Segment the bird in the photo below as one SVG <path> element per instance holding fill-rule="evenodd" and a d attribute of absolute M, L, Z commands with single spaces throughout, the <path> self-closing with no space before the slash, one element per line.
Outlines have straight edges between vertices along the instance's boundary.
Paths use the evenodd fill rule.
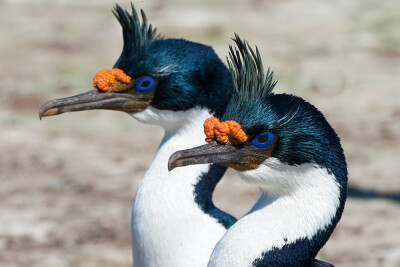
<path fill-rule="evenodd" d="M 43 104 L 39 111 L 39 118 L 70 112 L 98 109 L 116 110 L 127 113 L 141 122 L 161 126 L 165 132 L 152 163 L 140 183 L 133 201 L 131 222 L 132 244 L 134 266 L 205 266 L 216 243 L 231 226 L 236 222 L 236 218 L 224 212 L 215 206 L 212 200 L 213 191 L 228 167 L 213 164 L 201 166 L 195 166 L 171 173 L 166 168 L 170 154 L 176 151 L 202 144 L 201 137 L 203 133 L 201 127 L 204 120 L 210 116 L 221 116 L 229 102 L 233 88 L 229 70 L 210 46 L 181 39 L 164 38 L 148 23 L 145 12 L 141 10 L 139 15 L 132 3 L 130 12 L 117 4 L 112 11 L 122 27 L 124 45 L 121 54 L 112 69 L 102 69 L 95 76 L 93 80 L 94 89 L 75 96 L 52 100 Z"/>
<path fill-rule="evenodd" d="M 302 98 L 288 94 L 274 94 L 273 90 L 276 84 L 273 80 L 273 73 L 269 68 L 265 75 L 259 49 L 253 48 L 236 34 L 234 38 L 235 47 L 230 46 L 228 62 L 234 86 L 232 96 L 224 114 L 220 117 L 210 117 L 203 123 L 207 143 L 198 147 L 175 152 L 169 159 L 168 168 L 173 173 L 178 167 L 215 163 L 235 169 L 243 180 L 260 188 L 261 196 L 248 213 L 241 218 L 228 230 L 215 247 L 208 263 L 208 267 L 221 266 L 332 266 L 331 264 L 314 259 L 318 252 L 328 240 L 341 217 L 347 195 L 347 165 L 339 137 L 320 111 L 314 106 Z"/>

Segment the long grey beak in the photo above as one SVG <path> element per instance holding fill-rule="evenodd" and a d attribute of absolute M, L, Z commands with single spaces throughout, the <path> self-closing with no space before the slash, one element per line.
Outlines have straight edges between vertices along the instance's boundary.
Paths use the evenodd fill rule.
<path fill-rule="evenodd" d="M 153 97 L 152 93 L 146 96 L 123 93 L 104 93 L 97 90 L 91 90 L 87 92 L 69 97 L 47 101 L 41 107 L 39 111 L 39 118 L 56 115 L 68 112 L 82 111 L 86 110 L 101 109 L 114 110 L 130 112 L 137 112 L 142 111 L 148 107 Z"/>
<path fill-rule="evenodd" d="M 169 159 L 168 164 L 168 170 L 170 171 L 177 167 L 181 167 L 189 165 L 201 164 L 214 163 L 226 166 L 230 166 L 231 164 L 244 166 L 248 164 L 250 159 L 253 158 L 253 154 L 251 152 L 247 147 L 243 145 L 239 146 L 235 146 L 219 144 L 215 141 L 210 143 L 190 149 L 175 152 Z"/>

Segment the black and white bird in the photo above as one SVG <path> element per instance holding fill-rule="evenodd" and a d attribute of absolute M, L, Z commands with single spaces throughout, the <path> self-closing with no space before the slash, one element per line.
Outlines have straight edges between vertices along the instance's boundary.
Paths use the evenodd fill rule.
<path fill-rule="evenodd" d="M 319 110 L 303 99 L 292 95 L 271 93 L 274 87 L 273 73 L 268 70 L 265 76 L 259 50 L 253 51 L 245 41 L 236 36 L 235 41 L 237 48 L 231 48 L 229 64 L 234 84 L 234 92 L 225 113 L 220 117 L 222 122 L 215 118 L 208 119 L 204 125 L 209 143 L 198 147 L 174 153 L 169 160 L 169 168 L 172 173 L 184 168 L 173 168 L 196 164 L 215 163 L 235 169 L 246 182 L 257 185 L 262 193 L 258 201 L 247 214 L 231 227 L 217 244 L 207 266 L 309 266 L 331 266 L 330 264 L 314 260 L 318 252 L 328 240 L 341 217 L 345 205 L 347 185 L 347 167 L 344 154 L 338 136 Z"/>
<path fill-rule="evenodd" d="M 147 23 L 145 14 L 141 10 L 142 22 L 133 6 L 131 14 L 117 5 L 114 13 L 122 27 L 124 44 L 122 53 L 112 69 L 99 71 L 94 80 L 95 90 L 72 97 L 48 101 L 40 108 L 40 117 L 56 115 L 67 112 L 98 109 L 118 110 L 128 113 L 141 122 L 161 126 L 166 131 L 152 163 L 138 187 L 133 204 L 131 225 L 134 266 L 206 266 L 214 246 L 230 226 L 236 222 L 235 218 L 215 207 L 212 200 L 212 194 L 216 185 L 226 171 L 226 167 L 215 165 L 200 165 L 169 172 L 166 167 L 170 156 L 173 152 L 202 144 L 202 123 L 209 116 L 221 116 L 229 102 L 233 86 L 229 71 L 211 47 L 181 39 L 165 39 L 156 34 L 156 29 Z M 136 154 L 132 150 L 132 158 Z"/>

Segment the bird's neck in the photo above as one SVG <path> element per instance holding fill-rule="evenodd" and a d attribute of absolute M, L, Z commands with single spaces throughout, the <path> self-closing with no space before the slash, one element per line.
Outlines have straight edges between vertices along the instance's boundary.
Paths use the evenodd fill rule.
<path fill-rule="evenodd" d="M 212 116 L 207 108 L 200 108 L 196 107 L 185 111 L 181 111 L 161 110 L 150 106 L 144 111 L 140 112 L 131 114 L 134 118 L 143 123 L 147 124 L 156 125 L 162 127 L 165 131 L 165 136 L 160 146 L 168 139 L 174 136 L 181 136 L 185 133 L 197 134 L 193 136 L 192 141 L 197 143 L 202 144 L 204 140 L 203 128 L 202 126 L 204 122 L 207 118 Z"/>
<path fill-rule="evenodd" d="M 135 265 L 158 266 L 205 266 L 215 245 L 225 232 L 225 225 L 215 218 L 215 212 L 204 209 L 203 203 L 211 199 L 213 190 L 206 192 L 207 196 L 196 201 L 196 188 L 198 184 L 204 183 L 209 187 L 213 188 L 225 172 L 225 168 L 213 172 L 209 165 L 197 165 L 178 168 L 168 172 L 168 160 L 171 154 L 178 150 L 185 149 L 204 144 L 203 121 L 212 115 L 205 109 L 196 109 L 183 112 L 161 111 L 152 108 L 145 113 L 139 114 L 141 120 L 149 123 L 161 125 L 165 130 L 165 135 L 159 147 L 152 163 L 141 182 L 136 194 L 132 211 L 132 237 Z"/>
<path fill-rule="evenodd" d="M 211 259 L 210 266 L 219 266 L 223 261 L 226 265 L 226 258 L 230 258 L 232 264 L 260 266 L 298 266 L 311 262 L 319 250 L 327 241 L 341 215 L 344 204 L 343 190 L 333 174 L 322 168 L 313 164 L 304 164 L 297 166 L 288 166 L 283 170 L 278 168 L 262 167 L 243 175 L 245 179 L 269 176 L 266 183 L 261 187 L 262 195 L 251 211 L 230 228 L 215 248 Z M 282 181 L 288 190 L 278 191 L 278 186 L 282 186 Z"/>
<path fill-rule="evenodd" d="M 165 129 L 165 134 L 155 156 L 154 160 L 145 177 L 146 179 L 154 181 L 161 179 L 160 185 L 163 186 L 170 181 L 173 188 L 169 189 L 172 195 L 175 190 L 176 197 L 196 204 L 196 208 L 198 208 L 207 215 L 215 219 L 226 228 L 229 228 L 232 224 L 236 222 L 236 219 L 220 210 L 213 204 L 212 198 L 213 192 L 217 184 L 224 174 L 227 168 L 222 166 L 205 164 L 201 165 L 193 165 L 175 169 L 170 172 L 167 171 L 167 163 L 170 156 L 176 151 L 194 147 L 201 145 L 205 143 L 204 138 L 203 124 L 206 119 L 212 116 L 208 109 L 197 108 L 182 112 L 161 111 L 150 107 L 147 118 L 151 117 L 152 123 L 157 123 Z"/>

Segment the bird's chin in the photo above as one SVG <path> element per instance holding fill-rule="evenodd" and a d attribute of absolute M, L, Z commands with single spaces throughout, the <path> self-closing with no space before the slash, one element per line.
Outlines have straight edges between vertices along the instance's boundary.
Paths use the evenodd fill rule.
<path fill-rule="evenodd" d="M 239 175 L 245 182 L 256 185 L 257 186 L 261 186 L 266 184 L 265 181 L 266 178 L 264 173 L 262 172 L 265 171 L 266 167 L 262 165 L 259 165 L 257 169 L 245 170 L 237 170 L 239 171 L 238 173 Z"/>
<path fill-rule="evenodd" d="M 149 104 L 149 106 L 144 109 L 144 110 L 136 112 L 130 112 L 129 115 L 130 115 L 134 118 L 140 122 L 147 124 L 151 124 L 155 119 L 157 117 L 158 117 L 154 112 L 152 107 Z"/>
<path fill-rule="evenodd" d="M 199 122 L 200 128 L 206 117 L 210 117 L 209 111 L 205 109 L 192 108 L 192 109 L 176 111 L 170 110 L 163 110 L 156 108 L 150 104 L 147 108 L 140 112 L 129 113 L 130 115 L 142 123 L 156 125 L 161 127 L 168 132 L 175 131 L 188 124 L 194 121 Z M 201 127 L 198 132 L 202 132 Z"/>
<path fill-rule="evenodd" d="M 240 172 L 244 172 L 257 169 L 260 165 L 259 164 L 251 163 L 244 164 L 234 163 L 222 163 L 218 164 L 220 165 L 232 168 L 233 169 Z"/>
<path fill-rule="evenodd" d="M 291 166 L 281 162 L 278 158 L 270 157 L 260 164 L 258 168 L 253 170 L 241 171 L 238 172 L 239 176 L 247 183 L 255 185 L 260 188 L 266 193 L 270 196 L 276 196 L 289 195 L 298 189 L 300 185 L 299 180 L 301 180 L 296 177 L 300 172 L 302 177 L 307 175 L 309 168 L 306 166 Z M 311 170 L 315 169 L 312 166 Z"/>

